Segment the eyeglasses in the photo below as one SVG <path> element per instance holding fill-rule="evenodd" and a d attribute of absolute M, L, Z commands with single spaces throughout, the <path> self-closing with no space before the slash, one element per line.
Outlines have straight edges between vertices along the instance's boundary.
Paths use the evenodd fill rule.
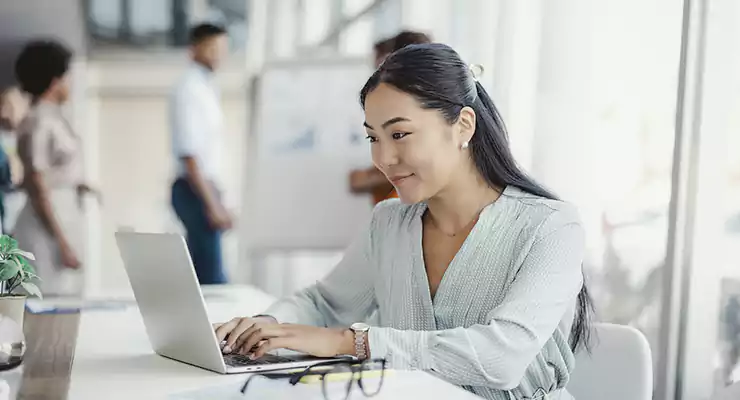
<path fill-rule="evenodd" d="M 278 372 L 257 374 L 250 376 L 241 388 L 241 393 L 245 394 L 248 386 L 254 377 L 259 376 L 270 379 L 288 379 L 291 385 L 295 385 L 301 382 L 309 383 L 321 381 L 322 390 L 325 400 L 348 400 L 355 380 L 365 397 L 372 397 L 377 395 L 382 387 L 386 370 L 386 359 L 370 359 L 360 362 L 349 360 L 333 360 L 312 365 L 300 372 L 294 373 Z"/>

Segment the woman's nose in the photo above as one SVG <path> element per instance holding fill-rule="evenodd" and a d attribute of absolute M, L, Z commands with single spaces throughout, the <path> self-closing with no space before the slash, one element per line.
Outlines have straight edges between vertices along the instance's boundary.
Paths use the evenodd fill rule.
<path fill-rule="evenodd" d="M 373 150 L 373 159 L 376 165 L 381 168 L 387 168 L 398 164 L 399 158 L 398 152 L 395 146 L 391 143 L 385 143 L 379 142 Z"/>

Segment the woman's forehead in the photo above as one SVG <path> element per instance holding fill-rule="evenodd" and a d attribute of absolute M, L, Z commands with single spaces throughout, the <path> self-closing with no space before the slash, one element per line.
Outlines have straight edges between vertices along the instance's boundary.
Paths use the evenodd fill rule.
<path fill-rule="evenodd" d="M 414 97 L 409 94 L 399 90 L 392 86 L 387 84 L 382 83 L 368 94 L 365 100 L 365 110 L 366 122 L 371 125 L 376 124 L 381 124 L 392 118 L 400 117 L 404 117 L 408 119 L 414 119 L 423 118 L 424 111 Z"/>

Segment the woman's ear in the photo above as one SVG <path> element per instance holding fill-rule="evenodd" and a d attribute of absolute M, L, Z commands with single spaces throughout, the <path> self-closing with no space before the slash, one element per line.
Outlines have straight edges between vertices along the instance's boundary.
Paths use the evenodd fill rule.
<path fill-rule="evenodd" d="M 459 139 L 461 143 L 470 142 L 475 132 L 476 124 L 476 115 L 474 110 L 471 107 L 467 106 L 462 108 L 457 122 L 459 126 L 460 130 L 460 135 Z"/>

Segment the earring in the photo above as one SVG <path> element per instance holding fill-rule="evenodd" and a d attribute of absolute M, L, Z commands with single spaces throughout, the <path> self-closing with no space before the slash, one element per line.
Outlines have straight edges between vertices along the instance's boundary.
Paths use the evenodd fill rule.
<path fill-rule="evenodd" d="M 470 142 L 466 141 L 462 143 L 461 148 L 463 150 L 464 150 L 468 149 L 469 145 L 469 143 Z"/>

